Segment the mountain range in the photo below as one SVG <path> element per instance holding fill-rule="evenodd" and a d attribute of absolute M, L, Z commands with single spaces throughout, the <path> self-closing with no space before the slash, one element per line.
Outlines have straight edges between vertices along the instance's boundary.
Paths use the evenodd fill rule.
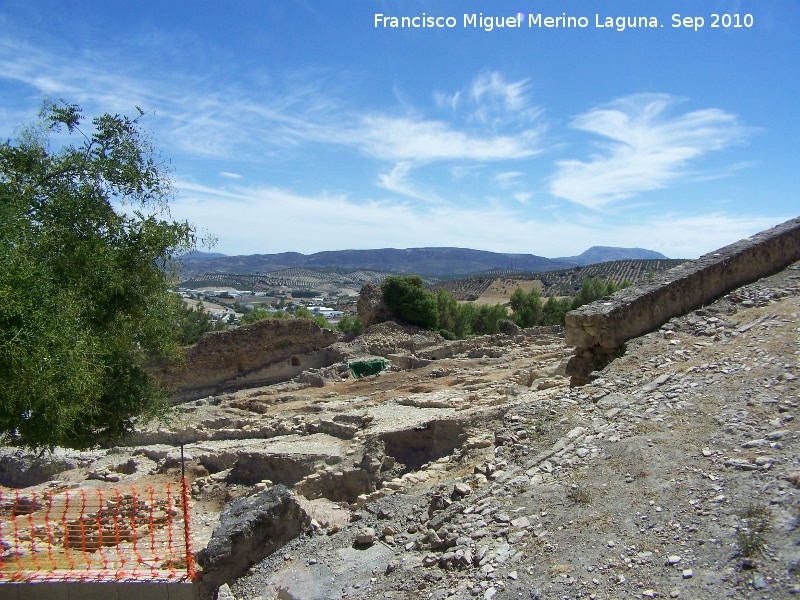
<path fill-rule="evenodd" d="M 648 249 L 593 246 L 579 255 L 559 258 L 548 258 L 530 254 L 512 254 L 451 247 L 435 247 L 402 249 L 386 248 L 382 249 L 326 251 L 307 255 L 295 252 L 232 256 L 213 253 L 194 252 L 183 257 L 182 274 L 187 278 L 203 274 L 263 273 L 291 268 L 327 269 L 340 271 L 375 270 L 403 274 L 416 274 L 428 278 L 445 279 L 497 269 L 505 269 L 525 272 L 548 271 L 618 260 L 649 259 L 667 259 L 664 255 Z"/>

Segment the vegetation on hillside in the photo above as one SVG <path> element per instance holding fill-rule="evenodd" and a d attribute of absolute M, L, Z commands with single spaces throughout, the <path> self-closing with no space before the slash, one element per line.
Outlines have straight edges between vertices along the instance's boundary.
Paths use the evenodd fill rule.
<path fill-rule="evenodd" d="M 251 310 L 244 314 L 240 320 L 240 324 L 244 325 L 267 319 L 276 319 L 305 318 L 313 321 L 322 328 L 333 329 L 331 323 L 321 314 L 316 314 L 312 312 L 304 306 L 297 306 L 292 313 L 287 310 L 274 309 L 270 309 L 263 307 L 258 307 Z M 344 333 L 351 332 L 358 334 L 362 333 L 364 329 L 363 325 L 359 319 L 345 316 L 336 324 L 336 328 Z"/>
<path fill-rule="evenodd" d="M 337 329 L 345 333 L 354 333 L 358 335 L 364 332 L 364 325 L 358 317 L 352 318 L 348 316 L 343 316 L 337 324 Z"/>
<path fill-rule="evenodd" d="M 536 288 L 527 293 L 518 287 L 511 297 L 508 308 L 499 304 L 478 306 L 470 302 L 460 304 L 446 289 L 439 289 L 435 294 L 425 289 L 419 276 L 390 276 L 382 284 L 384 299 L 391 313 L 400 320 L 431 330 L 436 330 L 446 339 L 457 339 L 477 335 L 499 333 L 502 320 L 510 319 L 523 328 L 541 325 L 564 325 L 564 315 L 570 310 L 608 295 L 630 285 L 628 280 L 619 285 L 611 281 L 605 281 L 598 277 L 584 280 L 579 293 L 572 299 L 558 299 L 551 295 L 545 303 Z"/>
<path fill-rule="evenodd" d="M 509 286 L 512 291 L 520 281 L 530 281 L 535 280 L 541 282 L 543 297 L 555 296 L 560 297 L 573 297 L 579 292 L 583 281 L 597 276 L 603 280 L 621 284 L 626 281 L 636 283 L 650 279 L 655 274 L 662 273 L 686 261 L 675 259 L 636 259 L 601 263 L 553 271 L 528 273 L 506 269 L 498 269 L 475 274 L 469 277 L 438 283 L 432 286 L 433 290 L 445 289 L 455 298 L 460 301 L 476 300 L 493 285 Z"/>
<path fill-rule="evenodd" d="M 198 289 L 231 287 L 237 289 L 271 292 L 283 292 L 289 288 L 293 297 L 312 297 L 319 294 L 320 290 L 334 287 L 359 289 L 367 281 L 380 282 L 391 273 L 365 269 L 344 272 L 334 269 L 291 268 L 264 273 L 210 273 L 197 275 L 181 282 L 180 286 Z"/>
<path fill-rule="evenodd" d="M 405 322 L 431 330 L 437 329 L 439 318 L 438 306 L 435 297 L 429 292 L 425 290 L 423 280 L 418 276 L 412 275 L 410 276 L 391 276 L 386 278 L 382 285 L 383 297 L 390 311 L 396 316 Z"/>

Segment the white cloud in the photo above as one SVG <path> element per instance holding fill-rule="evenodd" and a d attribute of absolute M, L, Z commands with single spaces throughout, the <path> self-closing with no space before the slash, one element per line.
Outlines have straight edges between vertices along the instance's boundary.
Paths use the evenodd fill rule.
<path fill-rule="evenodd" d="M 101 111 L 131 112 L 136 104 L 156 111 L 146 119 L 145 126 L 155 128 L 158 140 L 173 157 L 210 158 L 254 162 L 273 156 L 305 151 L 310 145 L 351 148 L 372 159 L 416 166 L 441 161 L 501 161 L 532 157 L 540 153 L 540 132 L 531 122 L 532 109 L 525 97 L 527 81 L 508 82 L 498 72 L 478 75 L 467 92 L 458 91 L 450 96 L 440 95 L 438 102 L 450 103 L 455 110 L 464 96 L 473 115 L 480 113 L 484 127 L 453 119 L 441 120 L 429 119 L 405 104 L 402 116 L 391 115 L 382 106 L 356 112 L 352 106 L 342 106 L 321 74 L 287 76 L 281 81 L 269 81 L 269 88 L 244 89 L 235 84 L 217 85 L 216 80 L 156 70 L 144 73 L 118 68 L 119 57 L 105 56 L 82 59 L 15 42 L 0 42 L 0 78 L 10 79 L 53 97 L 63 96 L 82 105 L 88 116 Z M 499 126 L 510 123 L 516 125 L 503 132 Z"/>
<path fill-rule="evenodd" d="M 440 92 L 434 92 L 434 100 L 437 107 L 455 112 L 458 108 L 459 102 L 461 98 L 461 92 L 456 92 L 453 94 L 447 94 Z"/>
<path fill-rule="evenodd" d="M 519 171 L 509 171 L 495 174 L 494 179 L 495 183 L 502 189 L 508 189 L 518 183 L 518 179 L 524 175 L 524 173 Z"/>
<path fill-rule="evenodd" d="M 214 224 L 213 231 L 219 238 L 218 251 L 230 254 L 296 251 L 307 253 L 338 248 L 361 248 L 447 246 L 468 247 L 501 252 L 528 253 L 552 257 L 575 255 L 594 245 L 649 248 L 676 258 L 694 258 L 791 218 L 730 214 L 718 212 L 693 215 L 679 214 L 652 214 L 630 222 L 624 222 L 596 213 L 590 216 L 543 219 L 540 210 L 534 218 L 498 203 L 475 206 L 436 203 L 424 205 L 384 200 L 356 201 L 344 194 L 307 196 L 276 188 L 246 187 L 218 189 L 181 180 L 177 186 L 182 193 L 171 209 L 174 217 Z"/>
<path fill-rule="evenodd" d="M 413 161 L 422 163 L 445 160 L 455 160 L 488 161 L 525 158 L 542 152 L 537 148 L 538 134 L 535 130 L 526 130 L 514 135 L 478 136 L 454 129 L 442 121 L 424 120 L 407 117 L 399 118 L 375 115 L 363 117 L 360 128 L 349 133 L 347 141 L 373 158 L 394 161 Z"/>
<path fill-rule="evenodd" d="M 239 161 L 261 161 L 276 154 L 289 163 L 292 151 L 340 152 L 343 148 L 357 151 L 381 163 L 367 179 L 404 199 L 364 199 L 345 194 L 304 195 L 273 187 L 241 186 L 236 173 L 212 166 L 207 170 L 227 179 L 224 190 L 181 179 L 175 183 L 182 196 L 173 204 L 173 215 L 209 228 L 220 237 L 219 251 L 233 253 L 297 250 L 307 252 L 346 247 L 464 246 L 506 252 L 526 252 L 548 256 L 574 255 L 592 245 L 642 246 L 673 256 L 696 256 L 780 222 L 772 218 L 720 213 L 693 215 L 658 215 L 651 208 L 643 219 L 623 225 L 616 219 L 577 220 L 574 214 L 544 219 L 541 206 L 534 215 L 528 203 L 533 196 L 519 182 L 521 164 L 504 162 L 536 157 L 544 150 L 540 111 L 529 101 L 530 81 L 508 81 L 498 73 L 481 73 L 470 85 L 453 93 L 433 95 L 436 106 L 453 112 L 439 121 L 406 104 L 400 113 L 378 106 L 357 112 L 351 105 L 343 106 L 327 86 L 298 77 L 247 90 L 215 80 L 161 72 L 136 72 L 119 67 L 107 56 L 85 59 L 0 40 L 0 78 L 26 91 L 0 113 L 0 121 L 9 121 L 22 111 L 22 102 L 40 103 L 37 94 L 62 95 L 83 105 L 88 116 L 102 110 L 130 112 L 135 104 L 157 111 L 145 121 L 184 171 L 198 158 L 224 158 Z M 676 103 L 673 97 L 641 95 L 626 98 L 574 118 L 573 128 L 600 136 L 605 142 L 592 157 L 561 162 L 550 184 L 553 195 L 599 209 L 629 196 L 675 183 L 699 157 L 739 141 L 747 132 L 733 115 L 715 108 L 669 116 L 666 110 Z M 492 202 L 475 192 L 487 179 L 509 191 Z M 437 194 L 436 181 L 465 194 L 448 203 Z M 426 174 L 444 175 L 447 181 L 413 176 L 424 167 Z M 564 205 L 546 207 L 548 214 L 558 215 Z M 461 177 L 465 186 L 458 190 L 452 181 Z"/>
<path fill-rule="evenodd" d="M 513 121 L 530 120 L 538 116 L 539 110 L 530 107 L 527 99 L 528 79 L 512 82 L 506 81 L 503 75 L 497 72 L 480 73 L 475 79 L 470 90 L 470 96 L 476 107 L 472 115 L 474 119 L 482 123 L 503 124 Z"/>
<path fill-rule="evenodd" d="M 471 178 L 475 178 L 480 177 L 484 168 L 483 164 L 478 163 L 476 164 L 462 164 L 453 166 L 449 171 L 452 178 L 455 181 L 468 177 Z"/>
<path fill-rule="evenodd" d="M 526 205 L 533 196 L 533 194 L 529 192 L 518 192 L 513 194 L 512 193 L 512 197 L 519 202 Z"/>
<path fill-rule="evenodd" d="M 722 149 L 740 141 L 747 132 L 735 116 L 720 109 L 703 109 L 671 117 L 666 114 L 668 109 L 678 101 L 672 95 L 638 94 L 618 100 L 603 108 L 597 108 L 575 118 L 572 122 L 573 128 L 599 135 L 610 140 L 601 146 L 601 152 L 592 156 L 589 161 L 569 160 L 559 162 L 557 171 L 551 180 L 550 190 L 554 195 L 591 208 L 597 209 L 642 192 L 663 188 L 685 175 L 688 163 L 710 152 Z"/>
<path fill-rule="evenodd" d="M 379 174 L 377 185 L 382 188 L 395 193 L 411 198 L 417 199 L 425 202 L 442 203 L 445 201 L 432 191 L 421 189 L 419 185 L 408 178 L 411 171 L 411 164 L 408 162 L 400 162 L 395 165 L 389 173 Z"/>
<path fill-rule="evenodd" d="M 672 258 L 695 258 L 774 226 L 792 217 L 770 217 L 713 212 L 694 215 L 678 214 L 655 214 L 642 220 L 616 226 L 611 219 L 586 233 L 592 238 L 605 240 L 605 242 L 594 242 L 588 245 L 607 245 L 641 247 L 656 250 Z"/>
<path fill-rule="evenodd" d="M 528 79 L 508 81 L 502 73 L 488 70 L 477 75 L 468 87 L 453 93 L 435 92 L 433 96 L 436 107 L 462 117 L 470 125 L 497 130 L 508 127 L 527 129 L 541 117 L 542 110 L 531 103 L 529 96 L 530 84 Z"/>

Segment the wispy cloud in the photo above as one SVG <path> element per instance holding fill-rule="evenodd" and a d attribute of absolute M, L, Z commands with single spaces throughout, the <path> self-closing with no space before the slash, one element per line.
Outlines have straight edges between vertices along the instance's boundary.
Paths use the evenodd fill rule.
<path fill-rule="evenodd" d="M 348 141 L 373 158 L 394 161 L 413 161 L 419 163 L 447 160 L 489 161 L 526 158 L 539 153 L 536 142 L 539 135 L 534 131 L 524 131 L 516 135 L 482 136 L 456 129 L 441 121 L 373 115 L 364 117 L 359 128 L 349 132 Z"/>
<path fill-rule="evenodd" d="M 5 39 L 0 39 L 0 79 L 15 86 L 15 100 L 0 111 L 0 125 L 19 115 L 26 101 L 37 107 L 42 95 L 61 96 L 84 105 L 87 115 L 103 111 L 129 112 L 137 104 L 157 112 L 145 121 L 183 172 L 205 169 L 194 181 L 184 178 L 175 183 L 181 194 L 172 207 L 173 215 L 213 229 L 220 239 L 220 252 L 236 253 L 293 250 L 309 252 L 356 244 L 362 248 L 448 245 L 554 256 L 574 254 L 591 245 L 644 246 L 675 256 L 695 256 L 779 222 L 775 219 L 718 213 L 662 215 L 651 209 L 640 219 L 625 224 L 594 211 L 595 220 L 580 220 L 561 204 L 533 209 L 527 182 L 538 176 L 532 160 L 550 147 L 540 110 L 531 100 L 530 80 L 509 80 L 497 72 L 483 72 L 456 91 L 436 93 L 427 105 L 416 106 L 404 95 L 392 106 L 363 106 L 316 74 L 298 73 L 247 87 L 210 76 L 196 77 L 182 73 L 121 69 L 117 58 L 64 53 Z M 676 98 L 664 95 L 638 95 L 622 99 L 574 118 L 571 127 L 602 140 L 592 156 L 560 162 L 549 186 L 554 195 L 598 210 L 645 191 L 666 187 L 681 178 L 708 179 L 741 167 L 742 163 L 708 172 L 697 171 L 697 159 L 743 140 L 749 132 L 734 115 L 716 108 L 673 114 Z M 273 187 L 241 184 L 256 177 L 244 165 L 276 159 L 265 172 L 278 173 L 273 164 L 291 166 L 285 171 L 302 172 L 295 157 L 313 152 L 335 166 L 353 160 L 363 183 L 337 184 L 340 194 L 314 193 L 314 177 L 302 182 L 304 194 L 291 189 L 296 183 L 288 175 Z M 210 187 L 202 178 L 207 172 L 225 179 L 223 188 Z"/>
<path fill-rule="evenodd" d="M 518 171 L 508 171 L 495 174 L 493 178 L 496 184 L 502 189 L 507 189 L 514 186 L 525 173 Z"/>
<path fill-rule="evenodd" d="M 147 122 L 170 155 L 201 159 L 217 159 L 250 162 L 301 151 L 310 147 L 345 147 L 377 162 L 401 165 L 407 176 L 410 169 L 437 162 L 491 162 L 529 158 L 541 153 L 541 131 L 534 122 L 537 111 L 526 98 L 527 81 L 506 81 L 501 74 L 495 72 L 480 74 L 466 90 L 454 93 L 448 101 L 456 108 L 462 96 L 469 112 L 447 119 L 435 119 L 425 115 L 431 107 L 412 107 L 406 100 L 398 107 L 368 107 L 357 110 L 351 103 L 337 97 L 336 86 L 326 86 L 325 74 L 294 74 L 246 90 L 231 82 L 221 85 L 215 80 L 157 70 L 143 73 L 120 69 L 115 57 L 94 56 L 86 60 L 9 40 L 0 41 L 0 78 L 10 79 L 44 95 L 63 96 L 84 106 L 88 115 L 101 111 L 130 112 L 136 104 L 157 113 Z M 398 180 L 399 171 L 377 178 L 386 189 Z"/>
<path fill-rule="evenodd" d="M 438 203 L 423 204 L 380 200 L 358 201 L 346 194 L 301 195 L 282 188 L 251 186 L 218 188 L 180 180 L 177 185 L 181 195 L 173 207 L 173 216 L 212 224 L 219 241 L 218 251 L 229 253 L 258 253 L 287 251 L 314 252 L 339 247 L 358 248 L 444 246 L 470 247 L 501 252 L 523 252 L 552 257 L 573 255 L 593 245 L 640 247 L 653 249 L 675 258 L 693 258 L 777 224 L 791 217 L 762 217 L 754 215 L 731 215 L 719 212 L 702 213 L 694 215 L 652 213 L 631 220 L 607 219 L 599 213 L 583 216 L 566 215 L 562 218 L 544 218 L 539 210 L 536 216 L 499 203 L 488 203 L 481 206 Z M 324 215 L 324 219 L 311 219 L 309 215 Z M 263 231 L 271 231 L 266 240 Z"/>
<path fill-rule="evenodd" d="M 438 91 L 434 93 L 434 100 L 437 107 L 459 115 L 472 124 L 486 125 L 495 128 L 502 127 L 513 124 L 518 126 L 524 123 L 527 128 L 541 116 L 543 110 L 533 104 L 530 98 L 530 79 L 508 81 L 502 73 L 495 71 L 486 71 L 478 74 L 466 88 L 450 93 Z"/>
<path fill-rule="evenodd" d="M 527 192 L 518 192 L 513 194 L 512 193 L 512 197 L 519 202 L 523 204 L 527 204 L 533 196 L 533 193 Z"/>
<path fill-rule="evenodd" d="M 308 141 L 316 142 L 337 139 L 329 124 L 339 105 L 321 89 L 324 78 L 295 79 L 289 76 L 282 82 L 264 82 L 262 89 L 251 81 L 248 89 L 227 81 L 223 84 L 211 74 L 204 77 L 155 69 L 139 73 L 133 68 L 121 68 L 118 57 L 110 56 L 86 56 L 62 53 L 16 40 L 0 39 L 0 78 L 22 85 L 26 96 L 34 98 L 37 104 L 44 95 L 80 103 L 88 115 L 104 112 L 132 113 L 136 105 L 154 113 L 144 124 L 155 129 L 160 140 L 172 151 L 178 151 L 194 158 L 216 158 L 246 161 L 259 159 L 277 149 L 295 146 Z M 341 127 L 341 117 L 336 125 Z"/>
<path fill-rule="evenodd" d="M 600 146 L 601 150 L 587 161 L 569 160 L 559 162 L 557 171 L 551 181 L 550 189 L 554 195 L 591 208 L 598 209 L 639 193 L 662 188 L 687 174 L 686 169 L 690 162 L 710 152 L 723 149 L 743 139 L 748 132 L 736 116 L 720 109 L 704 109 L 670 117 L 668 110 L 677 103 L 677 98 L 667 95 L 639 94 L 620 99 L 605 107 L 597 108 L 575 118 L 571 124 L 573 128 L 601 136 L 609 140 Z"/>
<path fill-rule="evenodd" d="M 438 196 L 435 192 L 421 188 L 418 184 L 412 181 L 409 176 L 411 169 L 411 164 L 407 162 L 400 162 L 395 165 L 389 173 L 379 174 L 377 185 L 386 190 L 407 197 L 431 203 L 442 203 L 445 201 Z"/>
<path fill-rule="evenodd" d="M 470 89 L 470 96 L 474 103 L 475 108 L 470 117 L 481 123 L 500 126 L 515 122 L 532 121 L 539 117 L 541 110 L 531 105 L 528 99 L 529 83 L 528 79 L 510 82 L 500 73 L 496 72 L 486 72 L 476 77 Z"/>

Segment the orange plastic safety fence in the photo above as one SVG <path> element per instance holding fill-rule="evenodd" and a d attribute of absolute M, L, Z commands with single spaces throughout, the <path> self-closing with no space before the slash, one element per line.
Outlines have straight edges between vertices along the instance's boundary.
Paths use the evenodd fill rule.
<path fill-rule="evenodd" d="M 168 483 L 157 489 L 150 485 L 145 489 L 130 488 L 84 489 L 23 495 L 17 490 L 0 492 L 0 581 L 95 581 L 135 579 L 144 580 L 166 580 L 197 579 L 197 574 L 191 550 L 191 530 L 189 516 L 189 496 L 186 481 L 182 480 L 179 494 Z"/>

